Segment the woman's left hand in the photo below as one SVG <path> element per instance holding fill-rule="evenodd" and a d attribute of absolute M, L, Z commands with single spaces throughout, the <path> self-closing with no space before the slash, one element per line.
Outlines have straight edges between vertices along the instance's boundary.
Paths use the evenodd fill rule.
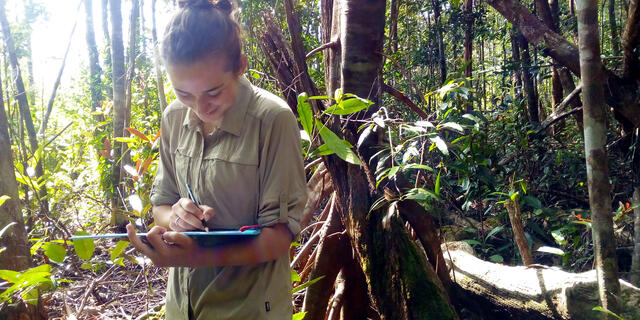
<path fill-rule="evenodd" d="M 147 243 L 143 242 L 141 238 L 136 235 L 134 226 L 130 224 L 126 226 L 128 237 L 134 247 L 140 252 L 150 258 L 156 266 L 163 267 L 197 266 L 195 259 L 198 255 L 197 252 L 200 248 L 195 240 L 190 237 L 178 232 L 168 231 L 164 227 L 154 226 L 147 234 Z"/>

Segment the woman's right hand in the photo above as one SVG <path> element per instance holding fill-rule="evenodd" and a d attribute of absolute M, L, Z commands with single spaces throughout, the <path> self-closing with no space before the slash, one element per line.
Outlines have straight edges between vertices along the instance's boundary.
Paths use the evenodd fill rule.
<path fill-rule="evenodd" d="M 194 230 L 204 230 L 202 219 L 206 221 L 210 219 L 215 213 L 213 208 L 205 205 L 196 206 L 194 202 L 187 198 L 182 198 L 171 207 L 171 213 L 169 219 L 169 227 L 171 230 L 180 232 Z"/>

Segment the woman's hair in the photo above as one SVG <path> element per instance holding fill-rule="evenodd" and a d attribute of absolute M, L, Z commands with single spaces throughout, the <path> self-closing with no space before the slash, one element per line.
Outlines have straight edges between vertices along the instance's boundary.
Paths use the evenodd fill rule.
<path fill-rule="evenodd" d="M 235 9 L 232 0 L 178 0 L 180 10 L 173 15 L 165 30 L 165 34 L 161 44 L 161 55 L 164 62 L 168 64 L 189 64 L 215 54 L 221 54 L 227 61 L 228 69 L 234 72 L 238 71 L 241 65 L 241 29 L 235 18 Z"/>

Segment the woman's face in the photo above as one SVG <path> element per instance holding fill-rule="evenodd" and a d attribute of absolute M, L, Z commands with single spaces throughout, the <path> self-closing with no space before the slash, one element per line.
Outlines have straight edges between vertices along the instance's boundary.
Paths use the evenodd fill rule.
<path fill-rule="evenodd" d="M 177 99 L 193 110 L 200 119 L 204 122 L 218 126 L 223 118 L 225 113 L 232 105 L 236 97 L 238 84 L 238 76 L 244 72 L 245 62 L 238 72 L 228 71 L 226 60 L 218 55 L 212 55 L 189 64 L 167 64 L 167 71 L 175 92 Z M 241 60 L 245 61 L 246 57 Z"/>

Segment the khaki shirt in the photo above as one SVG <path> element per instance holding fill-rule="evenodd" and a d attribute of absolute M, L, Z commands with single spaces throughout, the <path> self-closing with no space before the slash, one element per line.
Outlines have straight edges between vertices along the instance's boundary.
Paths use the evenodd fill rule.
<path fill-rule="evenodd" d="M 207 222 L 210 229 L 235 229 L 247 225 L 271 226 L 277 223 L 286 223 L 294 236 L 300 232 L 300 216 L 306 200 L 306 189 L 299 130 L 295 117 L 285 102 L 273 94 L 252 86 L 246 78 L 240 76 L 236 99 L 231 108 L 227 110 L 220 127 L 204 138 L 200 126 L 201 122 L 189 108 L 176 100 L 163 113 L 161 125 L 160 159 L 151 194 L 151 204 L 156 205 L 173 205 L 180 198 L 188 198 L 185 182 L 190 184 L 198 201 L 215 209 L 215 215 Z M 291 274 L 288 255 L 276 260 L 255 265 L 194 268 L 170 268 L 166 299 L 166 319 L 292 319 Z"/>

